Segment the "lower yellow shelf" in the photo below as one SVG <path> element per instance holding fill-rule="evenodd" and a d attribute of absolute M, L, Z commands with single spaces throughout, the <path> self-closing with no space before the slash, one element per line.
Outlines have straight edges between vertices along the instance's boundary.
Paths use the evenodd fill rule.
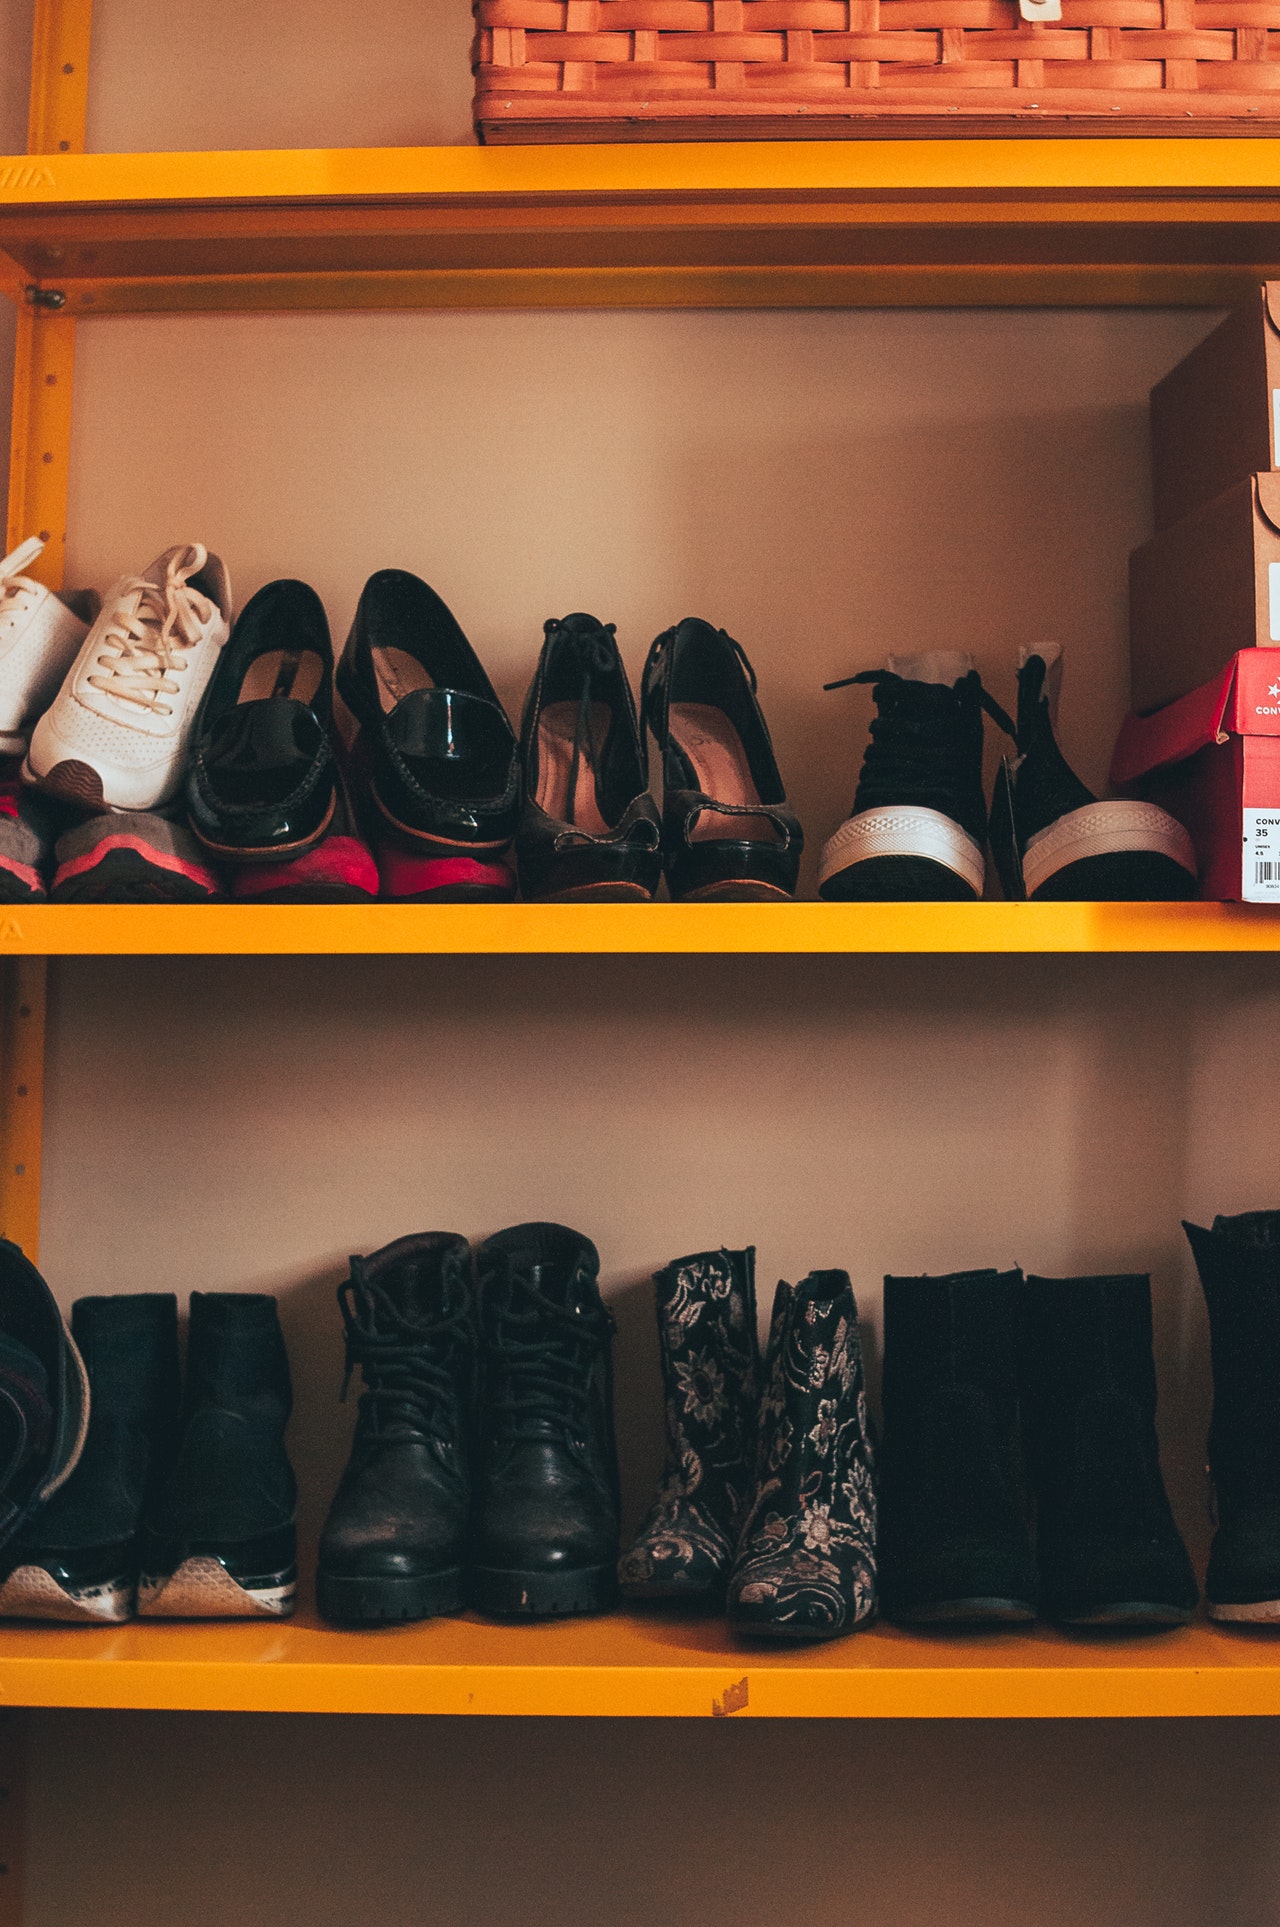
<path fill-rule="evenodd" d="M 1024 1633 L 924 1638 L 882 1626 L 827 1645 L 797 1649 L 748 1646 L 731 1638 L 721 1621 L 619 1613 L 601 1619 L 506 1626 L 460 1618 L 361 1632 L 330 1629 L 303 1615 L 291 1623 L 137 1623 L 115 1629 L 10 1626 L 0 1631 L 0 1705 L 310 1713 L 853 1718 L 1119 1717 L 1280 1715 L 1280 1638 L 1268 1633 L 1230 1633 L 1206 1626 L 1122 1638 L 1070 1638 L 1040 1627 Z"/>

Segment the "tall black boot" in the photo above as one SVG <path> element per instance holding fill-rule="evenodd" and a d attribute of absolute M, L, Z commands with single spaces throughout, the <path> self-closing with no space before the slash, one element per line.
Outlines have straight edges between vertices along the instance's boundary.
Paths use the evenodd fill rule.
<path fill-rule="evenodd" d="M 1280 1211 L 1261 1211 L 1214 1219 L 1211 1231 L 1184 1223 L 1199 1272 L 1209 1313 L 1214 1394 L 1208 1449 L 1218 1520 L 1205 1584 L 1209 1614 L 1221 1621 L 1268 1624 L 1280 1623 Z"/>
<path fill-rule="evenodd" d="M 365 1386 L 350 1456 L 320 1539 L 317 1583 L 317 1608 L 327 1618 L 356 1623 L 419 1619 L 461 1609 L 470 1493 L 469 1442 L 476 1357 L 471 1253 L 466 1239 L 450 1233 L 430 1233 L 401 1238 L 366 1258 L 352 1257 L 350 1278 L 337 1293 L 346 1329 L 347 1374 L 359 1366 Z"/>
<path fill-rule="evenodd" d="M 72 1475 L 29 1525 L 4 1549 L 0 1615 L 57 1620 L 119 1622 L 133 1617 L 137 1582 L 137 1533 L 145 1497 L 171 1461 L 181 1393 L 176 1298 L 170 1293 L 83 1297 L 73 1304 L 70 1330 L 87 1369 L 91 1396 L 90 1419 L 84 1450 Z"/>
<path fill-rule="evenodd" d="M 742 1251 L 706 1251 L 675 1260 L 654 1275 L 665 1412 L 666 1454 L 661 1484 L 633 1546 L 618 1566 L 622 1591 L 628 1598 L 720 1601 L 751 1494 L 759 1388 L 759 1364 L 753 1247 Z"/>
<path fill-rule="evenodd" d="M 931 1277 L 885 1278 L 883 1389 L 884 1438 L 881 1456 L 881 1572 L 885 1616 L 906 1623 L 1018 1623 L 1035 1618 L 1038 1586 L 1028 1531 L 1020 1431 L 1017 1316 L 1022 1274 L 985 1270 Z"/>
<path fill-rule="evenodd" d="M 184 1405 L 178 1454 L 168 1477 L 144 1508 L 137 1610 L 146 1617 L 283 1617 L 293 1612 L 296 1589 L 296 1483 L 285 1449 L 285 1429 L 291 1408 L 290 1374 L 274 1296 L 257 1294 L 193 1293 L 191 1297 Z"/>
<path fill-rule="evenodd" d="M 815 1271 L 795 1287 L 781 1282 L 774 1303 L 761 1403 L 756 1488 L 728 1586 L 728 1620 L 738 1632 L 782 1640 L 815 1640 L 851 1633 L 874 1617 L 876 1606 L 876 1500 L 857 1307 L 847 1273 L 838 1270 Z"/>
<path fill-rule="evenodd" d="M 1155 1424 L 1156 1392 L 1149 1279 L 1143 1274 L 1056 1279 L 1026 1278 L 1027 1417 L 1038 1503 L 1037 1551 L 1045 1616 L 1069 1625 L 1180 1625 L 1190 1619 L 1199 1594 L 1188 1556 L 1172 1516 L 1160 1468 Z"/>
<path fill-rule="evenodd" d="M 597 1248 L 579 1233 L 553 1223 L 514 1226 L 489 1239 L 476 1253 L 481 1288 L 482 1386 L 470 1598 L 481 1610 L 501 1615 L 542 1616 L 603 1611 L 616 1601 L 619 1510 L 612 1385 L 613 1317 L 599 1296 Z"/>

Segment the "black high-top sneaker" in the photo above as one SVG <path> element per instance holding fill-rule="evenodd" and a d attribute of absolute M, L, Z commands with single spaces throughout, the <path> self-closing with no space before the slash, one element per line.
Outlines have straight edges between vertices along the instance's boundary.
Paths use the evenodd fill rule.
<path fill-rule="evenodd" d="M 4 1551 L 0 1588 L 0 1616 L 56 1620 L 121 1622 L 134 1616 L 137 1575 L 137 1536 L 144 1499 L 171 1458 L 181 1394 L 176 1297 L 158 1293 L 80 1298 L 72 1307 L 71 1332 L 87 1367 L 91 1392 L 91 1415 L 84 1451 L 72 1476 Z"/>
<path fill-rule="evenodd" d="M 603 1611 L 615 1602 L 617 1589 L 618 1493 L 612 1386 L 613 1317 L 599 1296 L 597 1250 L 589 1240 L 562 1225 L 535 1223 L 510 1228 L 489 1239 L 476 1253 L 481 1289 L 482 1383 L 470 1598 L 481 1610 L 499 1615 L 542 1616 Z"/>
<path fill-rule="evenodd" d="M 1153 803 L 1122 799 L 1099 801 L 1069 767 L 1056 741 L 1055 726 L 1063 664 L 1060 644 L 1048 643 L 1022 650 L 1019 657 L 1016 756 L 1005 759 L 997 781 L 990 822 L 991 846 L 1006 897 L 1066 901 L 1180 900 L 1196 896 L 1197 870 L 1191 839 L 1182 825 Z"/>
<path fill-rule="evenodd" d="M 0 1545 L 14 1536 L 71 1476 L 83 1451 L 89 1420 L 90 1397 L 86 1368 L 59 1307 L 44 1279 L 15 1243 L 0 1238 Z"/>
<path fill-rule="evenodd" d="M 359 1367 L 365 1385 L 350 1457 L 320 1538 L 317 1605 L 324 1617 L 354 1623 L 420 1619 L 461 1609 L 470 1490 L 468 1454 L 476 1353 L 470 1247 L 463 1237 L 446 1232 L 403 1237 L 368 1257 L 351 1258 L 351 1276 L 337 1293 L 346 1331 L 347 1375 Z"/>
<path fill-rule="evenodd" d="M 632 1548 L 618 1565 L 622 1591 L 628 1598 L 720 1602 L 752 1490 L 759 1390 L 759 1364 L 753 1247 L 742 1251 L 707 1251 L 676 1260 L 654 1275 L 665 1411 L 666 1453 L 662 1482 Z"/>
<path fill-rule="evenodd" d="M 814 1271 L 796 1287 L 781 1282 L 774 1303 L 760 1412 L 756 1487 L 729 1580 L 727 1617 L 734 1631 L 789 1642 L 831 1638 L 852 1632 L 875 1616 L 876 1604 L 876 1501 L 857 1308 L 846 1272 Z"/>
<path fill-rule="evenodd" d="M 1205 1585 L 1209 1615 L 1224 1622 L 1280 1624 L 1280 1211 L 1257 1211 L 1234 1216 L 1215 1216 L 1211 1230 L 1184 1223 L 1198 1269 L 1209 1313 L 1214 1396 L 1207 1450 L 1218 1518 Z"/>
<path fill-rule="evenodd" d="M 954 650 L 888 657 L 886 667 L 827 684 L 829 690 L 856 684 L 871 684 L 877 706 L 850 816 L 825 845 L 820 858 L 818 895 L 829 900 L 968 900 L 981 896 L 984 884 L 987 814 L 982 778 L 984 710 L 1012 734 L 1012 722 L 983 688 L 971 656 Z"/>
<path fill-rule="evenodd" d="M 144 1508 L 138 1595 L 139 1614 L 154 1617 L 285 1617 L 294 1610 L 296 1583 L 296 1485 L 283 1440 L 291 1406 L 290 1374 L 275 1298 L 265 1294 L 197 1293 L 191 1295 L 185 1393 L 178 1450 L 171 1471 Z"/>
<path fill-rule="evenodd" d="M 1028 1528 L 1020 1434 L 1017 1306 L 1022 1284 L 1021 1273 L 986 1270 L 932 1277 L 885 1278 L 883 1391 L 884 1437 L 880 1461 L 882 1594 L 885 1617 L 905 1623 L 1015 1624 L 1035 1618 L 1038 1587 Z"/>
<path fill-rule="evenodd" d="M 1043 1613 L 1064 1625 L 1175 1626 L 1188 1622 L 1198 1601 L 1198 1590 L 1187 1553 L 1174 1521 L 1161 1474 L 1155 1425 L 1156 1391 L 1149 1278 L 1137 1274 L 1057 1279 L 1027 1277 L 1024 1296 L 1028 1432 L 1037 1502 L 1037 1548 Z"/>

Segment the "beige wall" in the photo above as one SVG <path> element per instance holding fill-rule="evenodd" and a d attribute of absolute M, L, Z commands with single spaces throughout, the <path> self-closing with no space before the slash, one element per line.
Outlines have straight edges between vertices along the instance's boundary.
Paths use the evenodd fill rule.
<path fill-rule="evenodd" d="M 260 1287 L 280 1291 L 299 1385 L 294 1444 L 314 1529 L 346 1448 L 334 1290 L 346 1253 L 428 1225 L 482 1234 L 528 1213 L 561 1216 L 595 1236 L 618 1313 L 624 1471 L 634 1513 L 659 1450 L 648 1272 L 676 1250 L 755 1239 L 764 1289 L 815 1264 L 848 1264 L 874 1336 L 881 1273 L 989 1262 L 1055 1270 L 1150 1265 L 1156 1279 L 1166 1455 L 1184 1526 L 1203 1536 L 1204 1332 L 1176 1220 L 1277 1201 L 1267 1129 L 1280 1062 L 1271 960 L 400 960 L 67 962 L 53 970 L 43 1257 L 59 1291 Z M 364 575 L 390 562 L 420 570 L 451 600 L 514 705 L 524 690 L 544 615 L 583 605 L 616 622 L 633 670 L 657 627 L 697 609 L 736 631 L 756 660 L 781 757 L 815 845 L 847 807 L 870 706 L 863 693 L 821 697 L 818 684 L 912 642 L 971 646 L 1002 698 L 1017 643 L 1055 634 L 1070 651 L 1063 740 L 1094 782 L 1123 706 L 1123 558 L 1149 524 L 1142 415 L 1146 386 L 1210 325 L 1205 314 L 411 315 L 98 322 L 80 331 L 70 547 L 73 575 L 102 584 L 172 540 L 199 535 L 227 555 L 240 599 L 274 573 L 301 573 L 323 592 L 340 642 Z M 769 1927 L 863 1921 L 894 1927 L 1271 1927 L 1277 1869 L 1277 1772 L 1269 1724 L 695 1726 L 44 1715 L 35 1724 L 29 1927 L 308 1922 Z M 466 8 L 457 0 L 196 5 L 196 0 L 97 0 L 90 140 L 99 148 L 466 139 Z M 22 141 L 9 47 L 24 6 L 0 5 L 0 147 Z"/>

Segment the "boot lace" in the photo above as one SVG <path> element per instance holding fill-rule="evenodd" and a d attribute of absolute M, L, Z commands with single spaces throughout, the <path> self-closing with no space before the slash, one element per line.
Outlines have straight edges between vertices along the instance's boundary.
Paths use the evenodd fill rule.
<path fill-rule="evenodd" d="M 37 560 L 47 544 L 38 537 L 31 537 L 12 552 L 0 559 L 0 628 L 6 626 L 29 607 L 32 599 L 41 593 L 41 585 L 21 573 Z"/>
<path fill-rule="evenodd" d="M 89 684 L 116 699 L 161 716 L 172 715 L 173 707 L 163 699 L 179 692 L 177 677 L 187 666 L 185 651 L 200 641 L 202 627 L 211 620 L 214 605 L 189 585 L 189 578 L 199 573 L 208 560 L 206 548 L 194 543 L 170 557 L 163 586 L 139 577 L 126 578 L 113 608 L 103 619 L 96 673 L 89 676 Z"/>
<path fill-rule="evenodd" d="M 445 1313 L 435 1318 L 407 1318 L 397 1309 L 384 1289 L 369 1280 L 360 1259 L 352 1258 L 350 1278 L 339 1288 L 338 1298 L 345 1329 L 345 1371 L 341 1397 L 345 1399 L 354 1370 L 360 1368 L 365 1388 L 360 1401 L 361 1416 L 370 1418 L 381 1433 L 395 1424 L 411 1432 L 437 1435 L 454 1431 L 459 1415 L 458 1354 L 470 1338 L 469 1303 L 460 1275 L 446 1266 Z"/>
<path fill-rule="evenodd" d="M 512 1269 L 497 1300 L 487 1353 L 489 1377 L 486 1400 L 495 1438 L 538 1438 L 550 1433 L 577 1441 L 585 1439 L 589 1426 L 591 1366 L 594 1355 L 616 1325 L 609 1310 L 567 1309 L 546 1298 L 527 1274 Z"/>
<path fill-rule="evenodd" d="M 953 687 L 910 681 L 885 668 L 861 672 L 823 686 L 828 691 L 855 685 L 872 687 L 878 711 L 872 722 L 854 804 L 855 811 L 897 801 L 904 793 L 937 794 L 948 797 L 963 796 L 973 782 L 971 749 L 962 728 L 958 728 L 959 704 L 974 703 L 1016 741 L 1016 727 L 1007 713 L 983 687 L 976 670 L 971 670 Z"/>

